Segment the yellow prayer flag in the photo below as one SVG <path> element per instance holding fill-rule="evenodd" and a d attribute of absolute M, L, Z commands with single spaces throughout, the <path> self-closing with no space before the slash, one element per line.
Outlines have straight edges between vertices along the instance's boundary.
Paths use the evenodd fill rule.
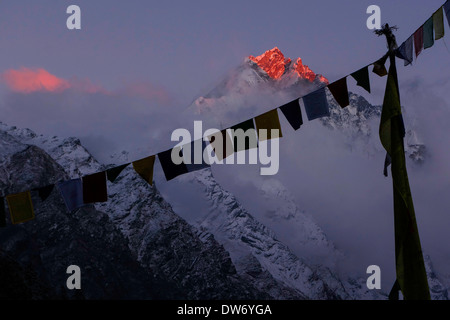
<path fill-rule="evenodd" d="M 151 185 L 152 185 L 153 179 L 153 171 L 155 159 L 155 155 L 152 155 L 152 156 L 136 161 L 132 163 L 134 170 L 146 181 Z"/>
<path fill-rule="evenodd" d="M 9 209 L 11 216 L 11 220 L 13 224 L 17 224 L 25 222 L 34 219 L 35 215 L 31 198 L 30 191 L 20 193 L 6 196 L 7 201 Z"/>
<path fill-rule="evenodd" d="M 433 15 L 433 20 L 435 36 L 435 40 L 437 40 L 443 37 L 445 33 L 444 28 L 443 9 L 441 6 Z"/>
<path fill-rule="evenodd" d="M 281 127 L 277 111 L 277 108 L 267 112 L 254 118 L 258 134 L 259 139 L 260 141 L 269 139 L 278 138 L 282 137 Z M 261 130 L 267 130 L 265 135 Z M 272 129 L 278 130 L 273 132 Z"/>

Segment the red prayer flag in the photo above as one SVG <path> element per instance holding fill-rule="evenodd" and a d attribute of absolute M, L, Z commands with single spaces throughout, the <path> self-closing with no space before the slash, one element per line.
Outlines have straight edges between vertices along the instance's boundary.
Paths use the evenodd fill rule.
<path fill-rule="evenodd" d="M 423 48 L 423 26 L 421 26 L 414 34 L 414 42 L 416 58 L 421 52 Z"/>

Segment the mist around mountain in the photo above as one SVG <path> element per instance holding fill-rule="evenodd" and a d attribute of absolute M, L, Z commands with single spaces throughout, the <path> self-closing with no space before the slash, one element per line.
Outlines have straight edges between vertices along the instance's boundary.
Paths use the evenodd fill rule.
<path fill-rule="evenodd" d="M 68 213 L 57 190 L 44 203 L 33 193 L 37 219 L 20 225 L 10 225 L 0 231 L 0 264 L 5 271 L 0 278 L 0 296 L 9 298 L 52 299 L 379 299 L 385 299 L 395 278 L 393 234 L 392 192 L 390 181 L 382 175 L 384 152 L 378 141 L 378 125 L 381 107 L 372 105 L 361 96 L 350 92 L 350 106 L 341 110 L 328 91 L 331 116 L 310 122 L 304 117 L 304 125 L 297 131 L 293 131 L 287 121 L 280 115 L 283 136 L 280 140 L 280 172 L 274 176 L 260 176 L 259 165 L 216 165 L 211 168 L 187 174 L 166 183 L 159 163 L 155 164 L 154 186 L 150 186 L 138 176 L 129 165 L 114 183 L 108 183 L 109 200 Z M 208 94 L 195 99 L 185 113 L 209 126 L 226 127 L 255 116 L 323 86 L 328 80 L 315 74 L 303 65 L 299 74 L 299 59 L 293 62 L 274 49 L 260 56 L 247 58 Z M 117 154 L 107 162 L 100 163 L 79 139 L 41 135 L 30 130 L 0 123 L 0 190 L 7 194 L 82 176 L 133 160 L 127 152 Z M 449 283 L 445 223 L 439 220 L 445 212 L 447 198 L 436 196 L 448 189 L 448 174 L 436 179 L 436 148 L 432 140 L 421 138 L 420 127 L 409 125 L 415 123 L 413 112 L 404 117 L 408 129 L 406 139 L 408 163 L 418 219 L 432 298 L 447 299 Z M 69 264 L 79 264 L 83 273 L 83 290 L 76 292 L 65 289 L 66 269 Z M 378 264 L 382 271 L 382 290 L 368 290 L 365 284 L 367 265 Z M 430 186 L 440 185 L 431 208 L 427 208 L 431 195 Z"/>

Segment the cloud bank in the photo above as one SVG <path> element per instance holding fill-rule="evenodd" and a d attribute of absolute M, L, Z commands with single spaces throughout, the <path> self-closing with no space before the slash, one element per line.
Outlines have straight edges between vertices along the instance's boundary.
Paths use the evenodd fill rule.
<path fill-rule="evenodd" d="M 23 67 L 17 70 L 9 69 L 2 74 L 2 79 L 9 89 L 15 92 L 24 93 L 30 93 L 39 91 L 58 92 L 63 91 L 71 87 L 71 84 L 66 80 L 51 74 L 46 70 L 41 68 L 33 69 Z"/>
<path fill-rule="evenodd" d="M 101 161 L 107 162 L 112 161 L 108 156 L 125 150 L 130 152 L 130 157 L 141 157 L 152 151 L 163 151 L 158 148 L 170 148 L 170 131 L 180 126 L 177 122 L 179 109 L 173 94 L 164 88 L 146 81 L 137 80 L 124 83 L 117 89 L 109 90 L 98 84 L 93 83 L 90 79 L 79 79 L 75 77 L 65 79 L 57 76 L 42 68 L 27 68 L 23 67 L 16 70 L 12 69 L 3 72 L 1 76 L 2 81 L 8 89 L 0 103 L 0 108 L 2 112 L 1 121 L 7 124 L 32 129 L 38 134 L 53 135 L 64 137 L 74 136 L 79 137 L 88 150 Z"/>

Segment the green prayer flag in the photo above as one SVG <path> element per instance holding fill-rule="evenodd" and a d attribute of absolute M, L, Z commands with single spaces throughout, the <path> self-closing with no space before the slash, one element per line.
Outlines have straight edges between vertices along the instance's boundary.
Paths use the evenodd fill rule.
<path fill-rule="evenodd" d="M 17 224 L 25 222 L 34 219 L 34 211 L 30 191 L 20 193 L 6 196 L 11 216 L 11 220 L 13 224 Z"/>
<path fill-rule="evenodd" d="M 134 162 L 132 162 L 133 167 L 138 174 L 146 181 L 151 185 L 152 185 L 153 181 L 153 171 L 155 159 L 155 155 L 150 156 Z"/>
<path fill-rule="evenodd" d="M 6 215 L 4 203 L 4 198 L 0 196 L 0 227 L 6 227 Z"/>
<path fill-rule="evenodd" d="M 112 184 L 120 174 L 130 163 L 128 163 L 115 167 L 111 168 L 106 171 L 108 181 L 109 180 Z"/>
<path fill-rule="evenodd" d="M 433 30 L 434 30 L 433 25 L 433 19 L 431 16 L 425 23 L 423 26 L 423 35 L 424 49 L 426 49 L 432 47 L 434 43 Z"/>
<path fill-rule="evenodd" d="M 443 37 L 445 33 L 444 26 L 443 11 L 443 7 L 440 7 L 433 15 L 433 20 L 435 36 L 435 40 L 437 40 Z"/>
<path fill-rule="evenodd" d="M 430 299 L 430 295 L 416 220 L 412 197 L 409 184 L 405 160 L 403 125 L 401 118 L 401 110 L 395 65 L 390 66 L 387 82 L 379 130 L 380 140 L 390 157 L 392 162 L 391 166 L 393 186 L 394 208 L 395 247 L 396 265 L 396 273 L 398 284 L 403 294 L 405 300 L 419 300 Z"/>
<path fill-rule="evenodd" d="M 370 80 L 369 75 L 368 66 L 365 67 L 357 71 L 352 73 L 351 76 L 357 81 L 357 85 L 360 86 L 370 93 Z"/>
<path fill-rule="evenodd" d="M 258 134 L 259 141 L 283 137 L 282 136 L 281 126 L 276 108 L 272 110 L 267 112 L 256 117 L 255 118 L 255 122 Z M 266 130 L 266 134 L 264 134 L 262 130 Z M 278 130 L 276 131 L 272 131 L 273 130 Z"/>

